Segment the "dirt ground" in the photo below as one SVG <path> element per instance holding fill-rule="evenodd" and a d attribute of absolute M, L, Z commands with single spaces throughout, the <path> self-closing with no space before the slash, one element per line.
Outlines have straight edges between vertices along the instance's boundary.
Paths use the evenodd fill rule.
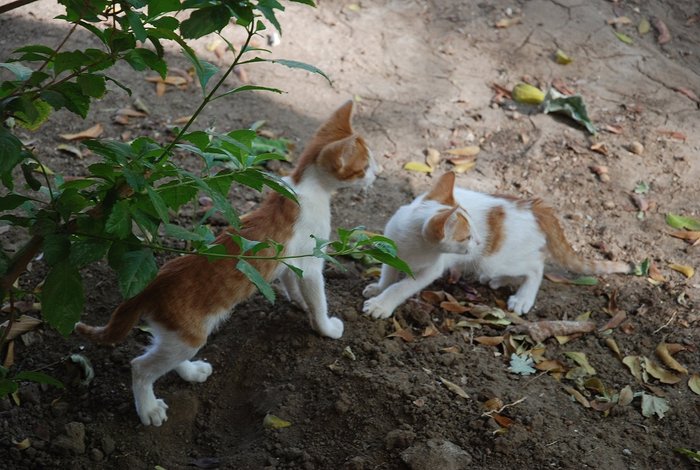
<path fill-rule="evenodd" d="M 600 327 L 610 319 L 611 296 L 627 318 L 610 333 L 589 333 L 562 345 L 552 338 L 545 341 L 543 356 L 574 368 L 565 352 L 584 352 L 605 388 L 617 394 L 625 387 L 668 401 L 666 416 L 643 417 L 639 397 L 604 413 L 575 400 L 565 387 L 578 389 L 583 399 L 601 409 L 600 393 L 578 386 L 576 381 L 542 371 L 525 377 L 509 371 L 503 348 L 479 344 L 474 337 L 504 335 L 504 328 L 486 325 L 478 329 L 455 326 L 471 315 L 451 313 L 416 297 L 397 310 L 398 326 L 414 334 L 412 342 L 392 335 L 397 327 L 392 320 L 373 321 L 361 315 L 366 266 L 344 259 L 345 271 L 330 266 L 325 270 L 330 311 L 346 320 L 345 337 L 336 341 L 318 337 L 310 329 L 303 313 L 282 300 L 271 306 L 259 295 L 240 307 L 199 354 L 215 367 L 206 384 L 187 384 L 171 373 L 156 384 L 156 392 L 170 404 L 169 419 L 162 428 L 142 427 L 135 413 L 130 388 L 130 361 L 148 342 L 148 333 L 136 330 L 121 346 L 101 348 L 43 326 L 16 342 L 16 366 L 25 370 L 42 370 L 66 382 L 64 390 L 25 384 L 18 404 L 8 399 L 0 401 L 0 468 L 144 469 L 148 468 L 307 469 L 625 468 L 632 469 L 699 468 L 674 448 L 700 449 L 700 397 L 690 390 L 687 375 L 678 384 L 639 383 L 608 345 L 613 337 L 622 356 L 654 356 L 658 343 L 680 343 L 687 348 L 675 356 L 692 373 L 700 373 L 700 277 L 687 278 L 668 267 L 671 262 L 700 269 L 700 249 L 668 235 L 667 212 L 700 217 L 700 110 L 682 89 L 700 94 L 700 40 L 699 3 L 690 0 L 640 1 L 566 0 L 497 1 L 320 1 L 317 9 L 292 5 L 281 17 L 283 41 L 272 50 L 275 57 L 301 60 L 318 66 L 334 80 L 332 88 L 320 77 L 278 66 L 251 66 L 243 71 L 250 83 L 284 88 L 286 95 L 251 93 L 209 108 L 196 125 L 231 130 L 264 118 L 268 131 L 295 141 L 299 150 L 321 120 L 347 98 L 356 99 L 355 128 L 365 135 L 384 171 L 372 188 L 360 197 L 339 193 L 334 201 L 334 225 L 381 231 L 391 213 L 432 184 L 430 175 L 403 170 L 405 162 L 424 160 L 424 150 L 480 146 L 475 169 L 458 176 L 458 183 L 467 188 L 528 197 L 538 195 L 557 208 L 573 247 L 587 257 L 654 262 L 666 280 L 656 285 L 646 277 L 608 276 L 593 287 L 544 282 L 529 320 L 573 319 L 586 311 Z M 105 126 L 105 136 L 120 139 L 144 134 L 163 139 L 175 119 L 192 113 L 201 94 L 194 86 L 157 96 L 143 75 L 119 66 L 114 75 L 135 90 L 132 99 L 115 86 L 83 122 L 62 112 L 34 136 L 49 167 L 80 176 L 91 162 L 56 150 L 60 133 L 77 132 L 99 122 Z M 494 101 L 493 83 L 510 89 L 523 79 L 546 88 L 555 81 L 584 96 L 592 120 L 603 130 L 593 139 L 569 120 Z M 51 18 L 61 11 L 52 1 L 42 1 L 0 16 L 0 56 L 35 40 L 57 45 L 66 29 Z M 120 300 L 115 277 L 105 263 L 86 269 L 86 322 L 103 323 Z M 453 285 L 441 279 L 429 289 L 447 292 L 461 300 L 494 307 L 509 297 L 508 288 L 493 291 L 464 279 Z M 112 122 L 115 112 L 137 96 L 150 108 L 150 115 L 121 126 Z M 667 25 L 673 40 L 659 46 L 655 29 L 643 35 L 636 30 L 640 19 L 658 17 Z M 75 352 L 87 356 L 94 366 L 95 377 L 87 387 L 80 384 L 77 368 L 65 359 Z M 46 272 L 41 261 L 34 261 L 21 286 L 32 290 Z M 230 198 L 237 209 L 248 210 L 260 197 L 235 190 Z M 495 397 L 508 405 L 496 420 L 487 414 L 485 403 Z M 267 413 L 289 421 L 292 426 L 275 430 L 262 426 Z M 167 56 L 171 67 L 188 67 L 175 48 Z M 568 66 L 554 62 L 557 48 L 574 58 Z M 461 386 L 470 398 L 458 397 L 440 378 Z M 203 39 L 196 44 L 203 57 L 217 61 Z M 639 181 L 649 184 L 649 192 L 632 201 Z M 71 46 L 86 47 L 90 39 L 78 34 Z M 628 150 L 634 140 L 644 145 L 640 156 Z M 3 243 L 19 245 L 21 239 L 9 232 Z M 607 177 L 597 176 L 591 166 L 607 166 Z M 632 24 L 609 25 L 615 17 L 628 17 Z M 192 206 L 180 215 L 185 224 L 194 217 Z M 595 143 L 604 143 L 606 155 L 589 149 Z M 32 445 L 21 451 L 15 444 L 27 437 Z M 628 35 L 633 45 L 617 39 L 615 30 Z M 436 175 L 452 167 L 444 158 Z M 494 26 L 504 18 L 512 23 L 507 29 Z"/>

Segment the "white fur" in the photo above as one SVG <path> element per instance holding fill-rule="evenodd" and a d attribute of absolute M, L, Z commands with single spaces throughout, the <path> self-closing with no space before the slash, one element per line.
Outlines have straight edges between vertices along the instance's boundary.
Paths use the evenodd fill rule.
<path fill-rule="evenodd" d="M 364 297 L 370 297 L 364 304 L 363 311 L 374 318 L 386 318 L 391 316 L 396 307 L 441 276 L 445 270 L 455 267 L 479 274 L 479 280 L 496 288 L 507 282 L 522 282 L 517 292 L 509 298 L 508 307 L 519 315 L 528 312 L 532 307 L 543 276 L 545 239 L 531 211 L 517 206 L 513 201 L 455 187 L 454 196 L 458 204 L 466 210 L 472 236 L 466 244 L 465 251 L 460 252 L 460 245 L 452 241 L 452 245 L 429 243 L 423 236 L 421 227 L 436 212 L 447 207 L 431 200 L 425 200 L 425 195 L 420 196 L 408 205 L 401 207 L 386 224 L 385 235 L 395 240 L 398 247 L 398 255 L 410 265 L 415 277 L 405 277 L 401 281 L 399 272 L 384 264 L 379 282 L 368 285 L 363 292 Z M 483 256 L 488 233 L 487 217 L 490 210 L 499 205 L 504 208 L 505 215 L 502 245 L 494 254 Z"/>

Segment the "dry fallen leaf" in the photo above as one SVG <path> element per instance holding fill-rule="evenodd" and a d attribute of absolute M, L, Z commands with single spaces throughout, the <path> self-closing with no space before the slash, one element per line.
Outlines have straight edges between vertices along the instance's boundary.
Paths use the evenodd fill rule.
<path fill-rule="evenodd" d="M 650 21 L 653 27 L 657 30 L 658 34 L 657 40 L 658 44 L 662 45 L 667 43 L 672 40 L 669 30 L 665 23 L 658 17 L 653 17 Z"/>
<path fill-rule="evenodd" d="M 621 406 L 625 406 L 631 403 L 634 397 L 633 392 L 629 384 L 621 389 L 618 400 L 618 404 Z"/>
<path fill-rule="evenodd" d="M 610 153 L 605 143 L 601 142 L 599 142 L 592 145 L 591 144 L 590 150 L 591 150 L 606 156 Z M 606 171 L 607 173 L 607 169 L 606 167 Z"/>
<path fill-rule="evenodd" d="M 442 377 L 439 377 L 439 380 L 452 392 L 463 398 L 468 399 L 470 398 L 468 394 L 459 386 L 456 384 L 447 380 Z"/>
<path fill-rule="evenodd" d="M 512 419 L 502 415 L 495 413 L 497 414 L 492 414 L 491 417 L 495 420 L 497 424 L 503 428 L 509 428 L 515 423 Z"/>
<path fill-rule="evenodd" d="M 584 406 L 584 407 L 589 408 L 591 407 L 589 401 L 578 391 L 572 387 L 568 386 L 563 386 L 564 390 L 568 393 L 577 401 Z"/>
<path fill-rule="evenodd" d="M 621 127 L 623 126 L 606 124 L 607 125 L 602 126 L 602 129 L 613 134 L 617 134 L 618 135 L 623 133 L 623 128 Z"/>
<path fill-rule="evenodd" d="M 398 321 L 397 321 L 395 317 L 392 317 L 393 324 L 395 332 L 388 335 L 387 337 L 399 337 L 406 342 L 411 342 L 415 340 L 415 336 L 413 334 L 410 329 L 406 329 L 402 328 Z"/>
<path fill-rule="evenodd" d="M 486 409 L 490 411 L 497 411 L 502 409 L 504 405 L 503 401 L 499 398 L 495 397 L 488 400 L 483 404 Z"/>
<path fill-rule="evenodd" d="M 406 170 L 427 173 L 432 173 L 435 169 L 426 164 L 421 162 L 412 161 L 406 163 L 403 168 Z"/>
<path fill-rule="evenodd" d="M 58 150 L 67 153 L 71 154 L 76 157 L 82 159 L 83 157 L 82 151 L 77 147 L 72 145 L 66 144 L 60 144 L 55 148 Z"/>
<path fill-rule="evenodd" d="M 263 426 L 268 428 L 275 429 L 280 429 L 285 428 L 291 426 L 291 423 L 276 416 L 271 414 L 266 414 L 263 420 Z"/>
<path fill-rule="evenodd" d="M 22 315 L 14 321 L 6 338 L 5 338 L 8 342 L 20 336 L 25 333 L 34 329 L 43 322 L 36 318 L 26 315 Z M 9 319 L 0 325 L 3 331 L 9 325 Z"/>
<path fill-rule="evenodd" d="M 456 354 L 461 352 L 460 348 L 458 346 L 454 345 L 453 346 L 442 348 L 439 350 L 442 352 Z"/>
<path fill-rule="evenodd" d="M 501 336 L 479 336 L 474 338 L 474 341 L 484 345 L 491 346 L 497 346 L 503 343 L 505 337 Z"/>
<path fill-rule="evenodd" d="M 536 342 L 542 342 L 548 338 L 554 336 L 565 336 L 578 333 L 586 333 L 594 331 L 596 326 L 594 322 L 582 321 L 563 321 L 552 320 L 548 321 L 540 321 L 511 326 L 510 330 L 516 333 L 526 333 Z"/>
<path fill-rule="evenodd" d="M 677 383 L 681 381 L 681 377 L 680 377 L 665 369 L 651 359 L 644 357 L 642 363 L 644 368 L 649 374 L 657 379 L 662 383 L 669 384 L 673 384 Z"/>
<path fill-rule="evenodd" d="M 567 351 L 569 352 L 564 352 L 564 355 L 571 359 L 584 369 L 589 375 L 595 375 L 596 371 L 589 363 L 585 353 L 579 352 Z"/>
<path fill-rule="evenodd" d="M 521 23 L 522 19 L 521 17 L 513 17 L 511 18 L 503 18 L 497 21 L 494 26 L 498 29 L 503 29 L 508 28 L 511 26 Z"/>
<path fill-rule="evenodd" d="M 665 365 L 671 369 L 681 373 L 682 374 L 687 374 L 688 370 L 672 357 L 671 353 L 669 350 L 669 344 L 665 343 L 660 343 L 655 350 L 656 354 L 659 358 Z"/>
<path fill-rule="evenodd" d="M 431 324 L 426 327 L 421 335 L 423 337 L 430 337 L 440 335 L 439 331 L 435 326 Z"/>
<path fill-rule="evenodd" d="M 464 146 L 466 147 L 455 148 L 447 150 L 446 151 L 447 154 L 463 157 L 473 157 L 477 155 L 480 151 L 480 146 Z M 455 163 L 454 158 L 449 160 Z"/>
<path fill-rule="evenodd" d="M 700 395 L 700 375 L 698 374 L 693 374 L 689 377 L 688 384 L 688 385 L 691 390 L 698 395 Z"/>
<path fill-rule="evenodd" d="M 683 133 L 678 131 L 666 130 L 658 130 L 657 133 L 668 137 L 671 138 L 685 142 L 687 140 L 687 136 Z"/>
<path fill-rule="evenodd" d="M 61 134 L 59 135 L 62 139 L 71 141 L 72 140 L 80 140 L 99 137 L 103 132 L 103 126 L 99 123 L 87 129 L 78 133 L 70 134 Z"/>
<path fill-rule="evenodd" d="M 454 165 L 451 170 L 455 172 L 456 173 L 464 173 L 474 168 L 477 162 L 473 160 L 471 161 L 466 162 Z"/>
<path fill-rule="evenodd" d="M 561 362 L 557 360 L 545 360 L 540 362 L 535 365 L 535 368 L 539 370 L 544 371 L 555 373 L 563 373 L 567 371 L 566 366 Z"/>
<path fill-rule="evenodd" d="M 425 161 L 428 166 L 432 168 L 436 168 L 439 164 L 441 158 L 440 154 L 438 150 L 431 148 L 429 148 L 424 151 L 426 157 Z"/>
<path fill-rule="evenodd" d="M 616 342 L 613 338 L 610 337 L 605 339 L 605 342 L 609 349 L 611 349 L 618 359 L 622 361 L 622 356 L 619 348 Z"/>
<path fill-rule="evenodd" d="M 625 364 L 636 379 L 640 383 L 645 382 L 642 371 L 641 360 L 640 356 L 627 356 L 622 359 L 623 364 Z"/>
<path fill-rule="evenodd" d="M 618 326 L 625 320 L 627 315 L 624 310 L 620 310 L 602 327 L 598 330 L 601 331 L 610 330 L 614 329 Z"/>
<path fill-rule="evenodd" d="M 669 233 L 670 236 L 684 240 L 694 245 L 700 238 L 700 231 L 679 230 L 681 231 L 677 231 Z"/>
<path fill-rule="evenodd" d="M 610 25 L 627 25 L 632 24 L 632 20 L 628 17 L 624 16 L 621 16 L 607 20 L 607 24 Z"/>
<path fill-rule="evenodd" d="M 464 313 L 470 310 L 469 308 L 455 301 L 444 301 L 440 303 L 440 307 L 445 310 L 454 313 Z"/>
<path fill-rule="evenodd" d="M 420 295 L 423 300 L 431 304 L 437 305 L 445 299 L 445 291 L 422 291 Z"/>
<path fill-rule="evenodd" d="M 687 278 L 689 279 L 689 278 L 693 277 L 695 271 L 693 267 L 686 265 L 682 265 L 673 263 L 668 265 L 669 268 L 682 274 Z"/>

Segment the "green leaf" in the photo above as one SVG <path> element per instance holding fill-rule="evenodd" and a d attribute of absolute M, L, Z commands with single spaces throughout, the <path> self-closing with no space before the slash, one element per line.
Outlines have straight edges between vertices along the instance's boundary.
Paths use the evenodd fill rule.
<path fill-rule="evenodd" d="M 682 230 L 682 229 L 691 230 L 695 231 L 700 230 L 700 220 L 692 217 L 682 216 L 671 213 L 668 213 L 666 217 L 666 223 L 670 226 L 674 228 Z"/>
<path fill-rule="evenodd" d="M 269 302 L 274 303 L 275 299 L 275 295 L 274 291 L 270 285 L 262 276 L 257 269 L 254 268 L 251 264 L 242 259 L 237 262 L 236 268 L 244 274 L 260 291 Z"/>
<path fill-rule="evenodd" d="M 33 72 L 32 69 L 25 66 L 18 62 L 11 62 L 9 63 L 0 63 L 0 68 L 4 68 L 8 70 L 16 76 L 17 80 L 23 81 L 28 80 Z"/>
<path fill-rule="evenodd" d="M 589 133 L 596 134 L 597 130 L 589 118 L 587 112 L 583 99 L 580 95 L 564 95 L 551 88 L 545 97 L 543 111 L 545 114 L 550 113 L 561 113 L 568 116 L 577 122 L 585 126 Z"/>
<path fill-rule="evenodd" d="M 111 245 L 111 241 L 91 238 L 81 239 L 74 242 L 71 246 L 69 258 L 70 263 L 76 267 L 80 268 L 100 260 L 106 255 Z"/>
<path fill-rule="evenodd" d="M 155 210 L 160 218 L 164 223 L 169 223 L 169 215 L 167 206 L 164 200 L 158 192 L 151 186 L 146 186 L 146 190 Z"/>
<path fill-rule="evenodd" d="M 63 106 L 72 112 L 86 119 L 90 104 L 90 98 L 84 94 L 81 88 L 77 83 L 69 82 L 64 82 L 52 86 L 52 90 L 62 95 L 64 99 Z M 45 98 L 45 95 L 41 95 Z"/>
<path fill-rule="evenodd" d="M 131 232 L 131 217 L 129 209 L 129 205 L 127 201 L 121 200 L 114 205 L 106 221 L 105 228 L 107 232 L 113 234 L 122 239 L 126 238 Z"/>
<path fill-rule="evenodd" d="M 647 276 L 648 274 L 651 262 L 649 258 L 645 258 L 639 265 L 635 265 L 634 271 L 634 275 L 639 276 Z"/>
<path fill-rule="evenodd" d="M 35 371 L 23 371 L 16 374 L 13 378 L 16 381 L 29 381 L 38 383 L 42 384 L 46 384 L 54 386 L 58 388 L 65 388 L 62 382 L 48 375 L 41 372 Z"/>
<path fill-rule="evenodd" d="M 214 6 L 204 7 L 193 12 L 188 19 L 184 20 L 180 25 L 180 32 L 183 38 L 188 39 L 196 39 L 216 31 L 221 31 L 228 23 L 231 17 L 231 11 L 224 5 L 218 5 Z"/>
<path fill-rule="evenodd" d="M 281 33 L 281 27 L 275 15 L 274 9 L 284 11 L 284 6 L 280 4 L 277 0 L 260 0 L 258 3 L 257 8 L 270 23 Z"/>
<path fill-rule="evenodd" d="M 114 267 L 117 271 L 120 290 L 124 298 L 130 298 L 142 291 L 157 274 L 158 270 L 152 250 L 148 249 L 143 249 L 136 251 L 128 251 L 123 253 L 116 262 Z"/>
<path fill-rule="evenodd" d="M 127 18 L 132 31 L 137 40 L 143 42 L 147 39 L 147 34 L 143 24 L 141 20 L 141 15 L 134 11 L 129 9 L 126 13 Z"/>
<path fill-rule="evenodd" d="M 298 278 L 302 278 L 303 276 L 303 270 L 289 263 L 285 262 L 282 263 L 293 272 Z"/>
<path fill-rule="evenodd" d="M 15 112 L 15 117 L 18 119 L 17 124 L 26 129 L 32 131 L 36 131 L 48 118 L 52 110 L 51 105 L 42 99 L 37 99 L 32 102 L 33 107 L 36 112 L 34 116 L 31 118 L 25 113 L 21 111 Z"/>
<path fill-rule="evenodd" d="M 87 56 L 84 52 L 75 50 L 77 51 L 60 52 L 54 57 L 53 64 L 54 72 L 56 76 L 67 70 L 76 71 L 92 62 L 89 56 Z"/>
<path fill-rule="evenodd" d="M 645 194 L 649 192 L 650 188 L 649 184 L 643 181 L 639 181 L 641 182 L 638 182 L 633 191 L 637 194 Z"/>
<path fill-rule="evenodd" d="M 511 354 L 510 365 L 508 370 L 514 373 L 522 375 L 529 375 L 537 372 L 535 368 L 533 368 L 534 362 L 532 358 L 528 356 L 523 356 L 516 354 Z"/>
<path fill-rule="evenodd" d="M 583 286 L 593 286 L 598 284 L 598 280 L 596 277 L 588 276 L 581 276 L 571 281 L 571 284 Z"/>
<path fill-rule="evenodd" d="M 615 36 L 622 42 L 626 44 L 630 45 L 634 44 L 634 42 L 632 38 L 631 38 L 627 35 L 621 32 L 614 32 Z"/>
<path fill-rule="evenodd" d="M 163 13 L 168 12 L 180 10 L 181 6 L 180 4 L 180 0 L 151 0 L 147 2 L 148 8 L 148 17 L 153 18 Z"/>
<path fill-rule="evenodd" d="M 199 233 L 190 231 L 183 227 L 174 224 L 166 223 L 164 227 L 166 235 L 178 239 L 182 240 L 197 241 L 204 241 L 204 236 Z"/>
<path fill-rule="evenodd" d="M 83 94 L 95 98 L 100 98 L 106 93 L 105 79 L 103 75 L 89 74 L 82 74 L 77 77 L 77 82 L 81 89 Z"/>
<path fill-rule="evenodd" d="M 49 265 L 54 266 L 61 262 L 65 261 L 68 257 L 70 253 L 70 242 L 67 235 L 59 234 L 48 234 L 44 239 L 43 245 L 42 247 L 46 261 Z"/>
<path fill-rule="evenodd" d="M 692 451 L 688 449 L 682 448 L 675 448 L 674 451 L 683 455 L 695 461 L 696 462 L 700 462 L 700 451 Z"/>
<path fill-rule="evenodd" d="M 12 210 L 18 207 L 26 201 L 31 200 L 24 196 L 17 194 L 12 193 L 7 195 L 0 197 L 0 211 L 7 211 Z"/>
<path fill-rule="evenodd" d="M 248 85 L 244 85 L 228 91 L 214 97 L 212 101 L 229 95 L 245 91 L 252 91 L 256 90 L 263 91 L 268 91 L 280 94 L 286 93 L 284 91 L 276 88 L 266 87 L 262 86 Z"/>
<path fill-rule="evenodd" d="M 316 6 L 314 1 L 312 0 L 289 0 L 296 3 L 299 3 L 304 4 L 314 7 Z"/>
<path fill-rule="evenodd" d="M 135 70 L 140 71 L 144 70 L 148 68 L 158 73 L 163 78 L 165 78 L 167 74 L 167 64 L 164 60 L 151 50 L 142 48 L 138 48 L 130 51 L 123 57 Z"/>
<path fill-rule="evenodd" d="M 84 306 L 84 295 L 81 277 L 77 269 L 68 262 L 63 262 L 53 266 L 46 279 L 40 296 L 41 300 L 42 314 L 45 320 L 65 336 L 72 332 L 75 324 L 79 321 Z"/>
<path fill-rule="evenodd" d="M 665 415 L 665 414 L 670 408 L 666 399 L 645 393 L 643 391 L 642 396 L 641 407 L 643 416 L 648 417 L 652 417 L 655 413 L 661 420 Z"/>
<path fill-rule="evenodd" d="M 209 62 L 197 59 L 196 61 L 192 61 L 192 65 L 193 64 L 203 92 L 205 91 L 208 82 L 219 70 L 217 66 Z"/>
<path fill-rule="evenodd" d="M 409 275 L 410 276 L 414 276 L 410 267 L 406 262 L 399 258 L 394 255 L 392 255 L 383 250 L 374 248 L 376 249 L 364 250 L 361 252 L 371 256 L 377 260 L 382 263 L 390 266 L 400 271 Z"/>
<path fill-rule="evenodd" d="M 19 387 L 17 383 L 11 380 L 3 377 L 0 381 L 0 398 L 10 395 L 16 392 Z"/>
<path fill-rule="evenodd" d="M 7 129 L 0 124 L 0 174 L 10 173 L 18 163 L 20 163 L 25 157 L 22 153 L 22 142 Z"/>
<path fill-rule="evenodd" d="M 328 76 L 322 71 L 316 67 L 305 63 L 293 60 L 279 59 L 272 59 L 271 62 L 274 63 L 278 63 L 285 66 L 296 69 L 300 69 L 305 70 L 312 73 L 319 74 L 327 80 L 330 85 L 332 85 L 332 82 Z"/>

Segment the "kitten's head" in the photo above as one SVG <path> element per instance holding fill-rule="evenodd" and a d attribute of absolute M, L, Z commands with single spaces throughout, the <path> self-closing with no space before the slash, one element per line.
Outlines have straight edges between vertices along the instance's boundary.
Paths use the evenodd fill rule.
<path fill-rule="evenodd" d="M 292 180 L 296 183 L 300 182 L 305 171 L 314 166 L 318 169 L 326 184 L 333 187 L 358 186 L 369 186 L 375 179 L 376 165 L 368 148 L 363 138 L 354 132 L 351 125 L 353 102 L 348 101 L 337 109 L 325 123 L 321 125 L 304 151 L 295 170 L 292 175 Z"/>
<path fill-rule="evenodd" d="M 437 246 L 441 252 L 450 253 L 468 253 L 474 250 L 479 243 L 476 234 L 472 233 L 469 215 L 456 201 L 453 194 L 456 175 L 452 172 L 447 172 L 438 179 L 429 193 L 423 199 L 427 201 L 434 201 L 442 205 L 424 223 L 422 233 L 425 240 Z"/>

